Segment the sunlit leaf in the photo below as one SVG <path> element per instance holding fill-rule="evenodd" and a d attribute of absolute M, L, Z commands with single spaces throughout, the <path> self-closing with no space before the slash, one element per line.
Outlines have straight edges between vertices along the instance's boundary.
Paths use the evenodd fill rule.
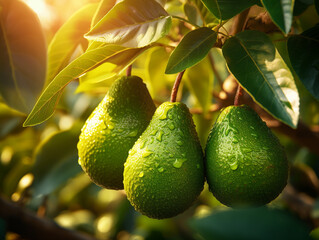
<path fill-rule="evenodd" d="M 317 25 L 310 29 L 299 35 L 294 35 L 288 38 L 288 51 L 290 60 L 293 68 L 309 92 L 319 101 L 319 25 Z"/>
<path fill-rule="evenodd" d="M 110 10 L 116 4 L 117 0 L 101 0 L 97 9 L 92 19 L 91 24 L 91 28 L 93 28 Z M 88 30 L 87 31 L 88 33 Z"/>
<path fill-rule="evenodd" d="M 90 28 L 90 24 L 94 13 L 97 8 L 97 4 L 89 4 L 82 8 L 74 14 L 69 19 L 58 31 L 55 35 L 50 44 L 48 48 L 48 67 L 46 79 L 46 85 L 50 83 L 54 78 L 63 68 L 67 66 L 69 62 L 74 59 L 70 59 L 78 47 L 82 45 L 87 45 L 87 40 L 83 36 Z"/>
<path fill-rule="evenodd" d="M 266 8 L 275 24 L 285 33 L 288 34 L 290 30 L 292 22 L 293 14 L 294 0 L 262 0 L 262 2 L 265 8 Z"/>
<path fill-rule="evenodd" d="M 185 73 L 184 77 L 186 81 L 187 86 L 190 91 L 195 97 L 197 101 L 206 114 L 211 104 L 212 97 L 213 83 L 213 72 L 212 72 L 210 64 L 207 58 L 203 60 L 203 61 L 196 65 L 188 69 Z"/>
<path fill-rule="evenodd" d="M 135 59 L 144 51 L 148 48 L 146 47 L 144 48 L 139 48 L 127 49 L 122 51 L 118 54 L 114 56 L 105 63 L 92 70 L 88 72 L 84 75 L 80 77 L 80 84 L 77 90 L 79 92 L 92 91 L 94 85 L 100 87 L 100 82 L 105 82 L 101 84 L 104 86 L 109 86 L 128 66 L 132 64 Z"/>
<path fill-rule="evenodd" d="M 143 47 L 151 43 L 156 41 L 167 34 L 171 25 L 171 18 L 161 5 L 154 0 L 125 0 L 120 2 L 111 9 L 94 27 L 90 32 L 85 35 L 86 38 L 90 40 L 100 41 L 112 44 L 116 44 L 132 48 L 139 47 Z"/>
<path fill-rule="evenodd" d="M 32 170 L 34 177 L 33 186 L 32 184 L 33 193 L 35 197 L 39 194 L 47 195 L 76 174 L 81 172 L 81 168 L 77 162 L 78 155 L 77 154 L 77 145 L 82 125 L 81 123 L 77 123 L 69 130 L 58 132 L 52 135 L 39 144 L 35 152 L 35 156 L 34 157 L 35 163 Z"/>
<path fill-rule="evenodd" d="M 150 92 L 152 97 L 160 101 L 165 100 L 167 99 L 163 99 L 168 96 L 164 94 L 167 92 L 165 91 L 167 86 L 169 82 L 171 82 L 175 80 L 175 76 L 171 75 L 168 75 L 164 74 L 167 63 L 169 57 L 169 53 L 163 48 L 162 47 L 158 47 L 156 48 L 150 49 L 148 53 L 145 61 L 146 63 L 145 70 L 146 68 L 146 79 L 149 83 L 150 86 L 149 89 Z"/>
<path fill-rule="evenodd" d="M 226 20 L 231 18 L 246 9 L 258 3 L 260 1 L 258 0 L 202 0 L 202 1 L 209 10 L 218 18 L 222 20 Z"/>
<path fill-rule="evenodd" d="M 24 126 L 29 126 L 38 124 L 48 119 L 54 113 L 55 107 L 65 86 L 74 79 L 78 78 L 85 73 L 99 66 L 105 62 L 109 62 L 115 64 L 119 67 L 122 63 L 121 60 L 128 60 L 120 54 L 122 51 L 126 51 L 130 53 L 134 57 L 145 50 L 147 48 L 135 49 L 126 49 L 120 46 L 108 45 L 103 47 L 88 51 L 73 61 L 56 76 L 43 92 L 37 102 L 32 111 L 24 123 Z M 117 66 L 116 69 L 117 72 Z"/>
<path fill-rule="evenodd" d="M 21 123 L 25 116 L 19 112 L 16 111 L 6 105 L 2 103 L 0 103 L 0 127 L 1 125 L 0 132 L 0 139 L 1 139 L 5 137 L 13 131 L 19 129 L 21 129 Z"/>
<path fill-rule="evenodd" d="M 214 31 L 208 28 L 200 28 L 192 31 L 185 35 L 185 36 L 176 48 L 172 53 L 169 59 L 165 73 L 170 74 L 177 73 L 182 71 L 194 65 L 203 59 L 207 55 L 209 51 L 213 46 L 216 41 L 217 35 Z"/>
<path fill-rule="evenodd" d="M 261 32 L 255 31 L 244 31 L 226 41 L 223 47 L 223 53 L 230 70 L 240 83 L 260 105 L 276 118 L 294 128 L 296 127 L 299 115 L 299 95 L 292 75 L 285 63 L 267 35 Z"/>
<path fill-rule="evenodd" d="M 46 60 L 46 45 L 45 40 L 40 23 L 36 15 L 26 4 L 21 1 L 5 1 L 0 8 L 0 73 L 0 92 L 7 105 L 25 113 L 29 112 L 34 104 L 43 86 L 45 80 Z"/>
<path fill-rule="evenodd" d="M 208 25 L 211 27 L 215 26 L 219 24 L 219 20 L 210 12 L 200 0 L 191 0 L 184 5 L 184 11 L 189 20 L 194 23 L 200 26 L 202 25 L 206 26 Z"/>
<path fill-rule="evenodd" d="M 204 239 L 225 240 L 270 240 L 268 239 L 279 240 L 283 239 L 298 240 L 302 239 L 306 240 L 310 240 L 309 233 L 310 230 L 308 226 L 292 215 L 287 212 L 281 210 L 269 209 L 265 207 L 260 208 L 242 209 L 222 211 L 218 211 L 204 218 L 193 219 L 190 223 L 191 227 Z"/>

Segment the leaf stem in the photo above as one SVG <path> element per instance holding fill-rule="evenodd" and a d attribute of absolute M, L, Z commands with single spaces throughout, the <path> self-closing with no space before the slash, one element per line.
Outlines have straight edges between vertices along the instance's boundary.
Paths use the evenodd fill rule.
<path fill-rule="evenodd" d="M 177 93 L 179 88 L 180 83 L 182 79 L 183 75 L 185 71 L 185 70 L 181 72 L 177 75 L 173 88 L 172 89 L 171 95 L 170 102 L 176 102 Z"/>
<path fill-rule="evenodd" d="M 177 19 L 178 19 L 187 23 L 188 23 L 197 28 L 200 28 L 200 26 L 191 22 L 188 20 L 184 18 L 177 16 L 173 15 L 170 17 Z"/>
<path fill-rule="evenodd" d="M 236 94 L 234 100 L 234 105 L 237 106 L 239 105 L 240 98 L 243 94 L 243 89 L 239 83 L 237 89 Z"/>
<path fill-rule="evenodd" d="M 126 70 L 126 75 L 127 77 L 131 76 L 132 70 L 132 65 L 129 65 Z"/>

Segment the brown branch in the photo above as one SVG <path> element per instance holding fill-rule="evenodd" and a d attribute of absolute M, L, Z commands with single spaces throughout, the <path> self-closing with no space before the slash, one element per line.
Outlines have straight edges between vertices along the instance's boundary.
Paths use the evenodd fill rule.
<path fill-rule="evenodd" d="M 126 70 L 126 75 L 127 77 L 131 76 L 132 70 L 132 65 L 129 65 Z"/>
<path fill-rule="evenodd" d="M 239 105 L 240 99 L 243 94 L 243 89 L 239 83 L 237 89 L 236 94 L 234 100 L 234 105 L 237 106 Z"/>
<path fill-rule="evenodd" d="M 183 75 L 185 71 L 185 70 L 183 71 L 178 74 L 173 87 L 172 89 L 170 101 L 172 102 L 176 102 L 176 99 L 180 83 L 182 79 Z"/>
<path fill-rule="evenodd" d="M 250 10 L 250 7 L 239 14 L 235 16 L 233 22 L 232 27 L 229 33 L 231 34 L 229 35 L 234 35 L 242 31 L 245 27 L 247 20 L 248 15 Z"/>
<path fill-rule="evenodd" d="M 7 230 L 18 234 L 25 239 L 40 240 L 46 239 L 47 240 L 65 239 L 72 240 L 95 240 L 92 237 L 70 230 L 61 227 L 51 220 L 44 218 L 40 218 L 34 213 L 17 204 L 5 199 L 0 196 L 0 217 L 6 221 L 7 225 Z"/>
<path fill-rule="evenodd" d="M 261 13 L 255 17 L 253 17 L 249 18 L 246 25 L 246 29 L 249 30 L 257 30 L 265 33 L 280 32 L 279 28 L 274 24 L 268 13 L 269 12 L 263 12 Z"/>

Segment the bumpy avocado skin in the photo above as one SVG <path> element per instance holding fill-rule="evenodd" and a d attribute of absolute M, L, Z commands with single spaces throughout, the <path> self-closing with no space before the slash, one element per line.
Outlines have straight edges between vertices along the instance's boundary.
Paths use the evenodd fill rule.
<path fill-rule="evenodd" d="M 288 173 L 288 162 L 283 148 L 277 138 L 260 118 L 257 113 L 248 106 L 243 105 L 241 106 L 230 106 L 221 111 L 209 135 L 205 151 L 206 175 L 210 190 L 217 199 L 222 203 L 228 206 L 234 207 L 247 206 L 258 206 L 266 204 L 275 199 L 281 192 L 287 183 Z"/>
<path fill-rule="evenodd" d="M 124 188 L 127 194 L 129 200 L 136 210 L 149 217 L 159 219 L 167 218 L 175 216 L 181 213 L 191 206 L 203 189 L 204 179 L 204 172 L 203 153 L 191 115 L 186 105 L 182 103 L 171 103 L 167 102 L 159 106 L 146 130 L 139 138 L 130 152 L 127 160 L 125 164 L 124 175 Z"/>
<path fill-rule="evenodd" d="M 128 152 L 148 125 L 156 109 L 151 97 L 144 83 L 140 77 L 132 76 L 130 77 L 123 77 L 114 82 L 106 95 L 87 120 L 83 127 L 79 138 L 78 147 L 79 163 L 83 169 L 96 184 L 102 187 L 110 189 L 123 189 L 123 176 L 124 164 L 128 155 Z"/>

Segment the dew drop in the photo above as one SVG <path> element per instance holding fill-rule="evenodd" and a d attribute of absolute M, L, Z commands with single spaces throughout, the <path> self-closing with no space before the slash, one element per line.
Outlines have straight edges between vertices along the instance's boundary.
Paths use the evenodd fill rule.
<path fill-rule="evenodd" d="M 153 136 L 157 133 L 157 130 L 155 129 L 151 131 L 150 135 L 154 135 Z"/>
<path fill-rule="evenodd" d="M 142 154 L 142 157 L 146 158 L 147 157 L 151 155 L 152 153 L 153 155 L 153 152 L 147 149 L 145 149 Z"/>
<path fill-rule="evenodd" d="M 256 129 L 252 126 L 249 127 L 253 130 Z"/>
<path fill-rule="evenodd" d="M 156 139 L 160 142 L 162 141 L 162 139 L 163 131 L 159 131 L 159 133 Z"/>
<path fill-rule="evenodd" d="M 108 123 L 108 127 L 110 130 L 114 129 L 114 123 L 110 122 Z"/>
<path fill-rule="evenodd" d="M 238 167 L 238 162 L 236 161 L 234 162 L 230 164 L 229 163 L 231 170 L 235 171 L 233 170 L 236 170 Z"/>
<path fill-rule="evenodd" d="M 241 147 L 242 152 L 247 153 L 253 152 L 252 151 L 252 149 L 243 147 L 242 149 Z"/>
<path fill-rule="evenodd" d="M 121 133 L 125 130 L 122 129 L 118 129 L 118 132 Z"/>
<path fill-rule="evenodd" d="M 170 158 L 174 157 L 174 156 L 171 152 L 169 155 Z"/>
<path fill-rule="evenodd" d="M 175 127 L 173 123 L 169 123 L 168 125 L 169 129 L 173 130 Z"/>
<path fill-rule="evenodd" d="M 150 145 L 151 144 L 155 141 L 154 140 L 152 137 L 149 141 Z"/>
<path fill-rule="evenodd" d="M 144 141 L 140 143 L 140 149 L 143 149 L 145 145 L 145 141 Z"/>
<path fill-rule="evenodd" d="M 257 134 L 253 133 L 251 133 L 251 137 L 252 136 L 257 138 L 259 136 Z"/>
<path fill-rule="evenodd" d="M 198 170 L 200 167 L 200 165 L 198 164 L 196 166 Z"/>
<path fill-rule="evenodd" d="M 225 132 L 225 135 L 228 136 L 231 130 L 231 128 L 227 128 Z"/>
<path fill-rule="evenodd" d="M 177 168 L 181 168 L 183 164 L 187 159 L 176 159 L 174 163 L 173 164 L 174 167 Z"/>
<path fill-rule="evenodd" d="M 159 163 L 155 163 L 155 164 L 156 169 L 159 165 Z"/>
<path fill-rule="evenodd" d="M 184 145 L 182 144 L 184 143 L 180 140 L 177 140 L 176 143 L 180 146 Z"/>
<path fill-rule="evenodd" d="M 142 171 L 141 171 L 138 176 L 140 177 L 140 178 L 144 176 L 144 172 Z"/>
<path fill-rule="evenodd" d="M 127 135 L 130 137 L 136 137 L 138 133 L 138 130 L 134 130 Z"/>
<path fill-rule="evenodd" d="M 160 173 L 164 171 L 164 169 L 165 168 L 162 167 L 158 168 L 158 172 L 160 172 Z"/>
<path fill-rule="evenodd" d="M 237 138 L 235 137 L 233 137 L 232 143 L 236 144 L 237 143 L 239 142 Z"/>

